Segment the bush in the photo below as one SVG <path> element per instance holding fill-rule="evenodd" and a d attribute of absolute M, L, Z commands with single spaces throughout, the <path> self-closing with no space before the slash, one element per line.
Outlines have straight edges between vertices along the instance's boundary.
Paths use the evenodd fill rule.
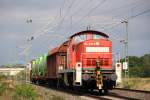
<path fill-rule="evenodd" d="M 149 72 L 150 68 L 150 67 L 131 67 L 130 70 L 130 76 L 133 77 L 150 77 L 150 70 Z"/>
<path fill-rule="evenodd" d="M 17 80 L 21 81 L 19 80 L 23 81 L 24 80 L 25 82 L 26 78 L 26 74 L 25 70 L 24 70 L 20 72 L 16 75 L 17 79 Z"/>
<path fill-rule="evenodd" d="M 7 78 L 6 75 L 0 73 L 0 80 L 6 79 Z"/>
<path fill-rule="evenodd" d="M 25 99 L 30 100 L 35 100 L 37 95 L 36 91 L 35 90 L 31 85 L 27 84 L 23 84 L 21 85 L 17 85 L 14 91 L 14 99 L 17 100 L 15 99 L 23 100 L 27 100 Z"/>
<path fill-rule="evenodd" d="M 6 85 L 4 83 L 0 83 L 0 95 L 1 95 L 5 92 L 6 88 Z"/>

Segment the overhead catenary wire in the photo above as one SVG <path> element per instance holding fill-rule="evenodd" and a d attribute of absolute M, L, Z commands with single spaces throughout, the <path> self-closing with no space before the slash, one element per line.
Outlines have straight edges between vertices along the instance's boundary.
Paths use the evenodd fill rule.
<path fill-rule="evenodd" d="M 141 0 L 138 0 L 135 2 L 133 2 L 129 4 L 121 6 L 122 7 L 115 8 L 112 10 L 111 8 L 111 13 L 113 11 L 114 13 L 115 10 L 119 10 L 123 8 L 127 8 L 129 7 L 127 6 L 134 5 L 134 7 L 135 7 L 139 5 L 139 1 Z M 77 21 L 79 22 L 83 21 L 80 19 L 82 21 Z M 76 14 L 75 12 L 74 16 Z M 85 8 L 83 7 L 82 7 L 81 8 Z M 80 13 L 80 8 L 79 10 Z M 106 12 L 108 12 L 107 10 Z M 137 2 L 138 1 L 138 4 Z M 140 4 L 141 4 L 141 3 L 140 2 Z M 81 9 L 81 10 L 82 10 L 83 9 Z M 73 14 L 72 13 L 72 15 L 73 15 Z M 75 23 L 75 25 L 76 25 L 76 24 Z"/>
<path fill-rule="evenodd" d="M 49 23 L 45 26 L 38 32 L 33 35 L 34 38 L 36 38 L 44 34 L 50 30 L 53 30 L 55 27 L 55 31 L 50 31 L 52 32 L 56 32 L 56 30 L 58 30 L 61 26 L 62 25 L 64 20 L 65 20 L 66 14 L 65 14 L 61 20 L 59 20 L 61 21 L 56 24 L 56 22 L 53 26 L 53 27 L 48 28 L 49 26 L 47 25 L 51 25 L 49 24 L 53 23 L 53 21 Z M 73 0 L 68 8 L 68 11 L 65 12 L 69 12 L 72 6 L 75 1 L 76 0 Z M 60 17 L 62 17 L 61 12 L 63 10 L 60 10 Z M 93 11 L 96 7 L 97 9 L 97 6 L 92 9 L 90 11 Z M 65 0 L 64 1 L 62 8 L 63 6 L 64 8 Z M 105 1 L 106 0 L 104 0 L 104 1 Z M 89 12 L 89 13 L 90 13 L 91 12 Z M 32 36 L 31 37 L 32 39 Z"/>
<path fill-rule="evenodd" d="M 66 16 L 66 14 L 63 16 L 62 17 L 63 17 L 58 24 L 55 24 L 54 27 L 53 27 L 46 29 L 45 29 L 38 34 L 37 32 L 37 35 L 34 37 L 38 37 L 43 34 L 44 34 L 50 30 L 55 29 L 53 28 L 57 29 L 55 31 L 51 31 L 51 32 L 55 32 L 60 28 L 63 23 L 64 20 Z M 119 25 L 115 25 L 113 26 L 112 24 L 112 28 L 110 25 L 105 25 L 104 29 L 103 27 L 104 30 L 111 29 L 116 26 L 117 26 Z M 97 8 L 100 3 L 98 5 L 94 7 L 87 13 L 85 17 L 87 17 L 90 13 L 91 12 L 95 9 Z M 68 8 L 71 8 L 74 2 L 73 0 Z M 71 17 L 71 26 L 73 24 L 72 19 Z M 64 8 L 65 1 L 66 0 L 64 0 L 63 6 Z M 80 20 L 84 19 L 84 17 L 80 19 Z M 132 18 L 134 17 L 136 16 L 132 16 Z M 70 11 L 70 10 L 71 9 L 67 10 Z M 102 0 L 105 1 L 107 0 Z M 61 17 L 61 13 L 60 16 Z M 66 10 L 66 12 L 67 12 L 67 11 Z M 49 23 L 48 24 L 49 26 Z M 44 28 L 45 28 L 45 27 L 44 26 Z M 106 27 L 106 28 L 105 29 L 105 27 Z"/>
<path fill-rule="evenodd" d="M 111 24 L 105 25 L 103 27 L 101 27 L 102 28 L 102 30 L 113 29 L 115 27 L 119 26 L 119 24 L 121 24 L 120 22 L 122 22 L 125 18 L 123 18 L 122 19 L 120 18 L 120 21 L 119 18 L 117 18 L 117 21 L 114 21 L 114 23 L 116 23 L 116 24 L 112 24 L 112 25 Z M 123 8 L 129 8 L 128 6 L 129 6 L 132 4 L 134 5 L 134 8 L 141 4 L 141 3 L 139 4 L 139 2 L 140 0 L 137 0 L 136 2 L 133 2 L 133 3 L 119 7 L 119 9 L 118 8 L 113 9 L 113 13 L 115 10 L 119 10 Z M 114 18 L 112 18 L 113 19 L 118 16 L 115 16 Z M 108 11 L 105 12 L 106 13 L 107 12 L 108 13 Z M 100 25 L 101 23 L 99 25 Z M 138 2 L 137 1 L 138 1 Z M 144 3 L 145 3 L 145 2 Z M 142 4 L 143 4 L 143 3 Z M 113 20 L 112 20 L 113 21 Z M 119 21 L 118 20 L 119 20 Z M 106 21 L 107 22 L 107 21 Z M 113 22 L 112 22 L 113 23 Z M 95 26 L 95 25 L 94 25 Z"/>
<path fill-rule="evenodd" d="M 90 10 L 90 12 L 89 11 L 86 15 L 86 16 L 90 14 L 90 13 L 92 11 L 97 8 L 100 3 L 101 4 L 100 2 L 99 4 L 93 8 Z M 59 26 L 60 25 L 61 27 L 61 23 L 62 24 L 65 17 L 65 15 L 60 22 Z M 67 8 L 71 8 L 72 4 L 73 6 L 73 1 L 70 6 Z M 44 32 L 47 32 L 48 28 L 47 30 L 44 30 Z M 132 16 L 132 18 L 138 16 L 136 15 L 137 16 Z M 116 26 L 118 25 L 113 26 L 112 28 Z M 56 27 L 59 28 L 59 27 L 60 26 Z M 107 0 L 103 0 L 105 1 Z M 107 29 L 106 27 L 105 29 Z M 143 11 L 143 13 L 144 13 L 144 12 Z M 141 12 L 141 14 L 142 14 L 142 13 Z M 83 16 L 83 18 L 84 18 L 84 17 Z M 80 20 L 81 20 L 81 19 L 80 18 Z M 108 29 L 109 29 L 109 28 L 108 27 Z"/>
<path fill-rule="evenodd" d="M 72 13 L 71 13 L 70 17 L 73 16 L 77 15 L 77 14 L 81 13 L 82 10 L 85 9 L 87 10 L 91 8 L 88 6 L 91 6 L 92 2 L 91 0 L 86 0 L 86 2 L 79 2 L 79 3 L 80 6 L 75 8 L 79 8 L 76 10 Z M 88 1 L 88 2 L 87 3 L 87 1 Z M 82 3 L 83 3 L 83 4 L 82 5 Z M 92 4 L 92 6 L 93 6 L 93 5 Z M 82 11 L 82 13 L 83 13 L 83 12 Z"/>
<path fill-rule="evenodd" d="M 145 10 L 135 15 L 128 17 L 129 18 L 124 18 L 120 19 L 120 22 L 119 20 L 115 23 L 111 25 L 112 24 L 108 24 L 107 28 L 106 25 L 105 27 L 101 27 L 101 30 L 106 31 L 107 30 L 111 30 L 116 27 L 123 23 L 123 21 L 128 21 L 132 19 L 142 15 L 146 13 L 150 12 L 150 9 L 146 9 L 148 10 Z M 111 39 L 116 40 L 122 42 L 120 41 L 124 39 L 123 38 L 119 38 L 114 36 L 111 37 L 113 38 Z M 108 28 L 108 26 L 109 26 L 109 27 Z"/>
<path fill-rule="evenodd" d="M 36 33 L 35 31 L 35 34 L 30 35 L 33 36 L 36 38 L 46 33 L 47 32 L 52 31 L 50 32 L 54 32 L 53 29 L 57 27 L 60 28 L 56 25 L 58 25 L 59 25 L 59 21 L 58 20 L 58 24 L 56 22 L 57 19 L 52 20 L 54 21 L 50 21 L 43 27 L 42 28 L 42 29 Z M 122 23 L 117 23 L 116 21 L 116 25 L 114 22 L 114 24 L 110 24 L 106 25 L 103 29 L 105 30 L 109 30 L 114 28 L 115 27 L 116 27 L 120 24 Z M 136 15 L 131 16 L 129 19 L 132 19 L 145 13 L 149 12 L 150 8 L 149 10 L 144 11 Z M 63 15 L 59 12 L 57 16 L 60 16 L 56 18 L 60 18 L 61 21 L 64 16 L 61 16 Z M 82 19 L 84 19 L 89 16 L 92 12 L 88 13 L 90 14 L 86 14 L 84 18 Z M 65 0 L 64 1 L 63 6 L 65 6 L 65 1 L 68 2 Z M 61 11 L 63 11 L 63 8 L 61 8 Z M 53 26 L 50 25 L 54 23 L 55 25 L 51 25 Z M 66 18 L 65 16 L 64 20 Z M 66 11 L 65 13 L 67 14 Z M 90 9 L 89 11 L 91 11 Z M 71 9 L 70 10 L 71 12 Z"/>
<path fill-rule="evenodd" d="M 79 6 L 80 4 L 81 6 L 77 7 L 78 9 L 72 13 L 71 13 L 70 17 L 76 15 L 78 14 L 76 13 L 79 13 L 84 7 L 83 6 L 86 5 L 87 7 L 87 4 L 88 3 L 89 4 L 88 2 L 87 1 L 87 3 L 82 2 L 84 1 L 80 2 Z M 85 4 L 81 4 L 83 3 Z"/>
<path fill-rule="evenodd" d="M 33 38 L 35 39 L 40 36 L 46 33 L 46 32 L 50 32 L 51 29 L 51 33 L 53 29 L 57 26 L 56 21 L 56 19 L 60 17 L 60 15 L 59 17 L 60 12 L 56 14 L 53 20 L 48 21 L 46 24 L 47 25 L 44 25 L 41 29 L 34 33 L 35 34 L 30 35 L 30 39 L 29 40 L 31 40 L 31 38 L 35 37 Z M 65 1 L 67 0 L 63 0 L 63 2 L 60 8 L 61 9 L 63 9 L 65 4 Z M 53 25 L 52 26 L 52 24 L 53 24 Z"/>
<path fill-rule="evenodd" d="M 48 23 L 45 26 L 40 29 L 40 31 L 35 32 L 34 34 L 31 35 L 30 38 L 33 38 L 34 37 L 34 39 L 44 34 L 49 31 L 50 32 L 50 30 L 53 30 L 55 28 L 56 30 L 60 28 L 61 25 L 63 24 L 63 22 L 66 16 L 66 13 L 60 21 L 60 22 L 58 22 L 58 24 L 57 23 L 53 23 L 56 20 L 57 16 L 55 18 L 53 21 L 50 22 L 49 20 Z M 68 11 L 65 12 L 69 12 L 73 4 L 75 2 L 75 0 L 72 0 L 71 4 L 69 5 L 69 7 L 68 7 Z M 62 8 L 60 12 L 60 18 L 62 16 L 61 13 L 63 8 L 65 4 L 65 0 L 64 1 L 62 5 Z M 50 27 L 51 24 L 53 24 L 53 26 Z M 54 31 L 51 31 L 51 32 L 54 32 Z M 56 31 L 55 32 L 56 32 Z"/>
<path fill-rule="evenodd" d="M 49 30 L 54 30 L 55 27 L 55 31 L 51 31 L 51 32 L 56 32 L 56 30 L 58 30 L 61 25 L 62 25 L 66 15 L 65 16 L 62 16 L 63 18 L 60 20 L 60 22 L 58 22 L 58 24 L 56 24 L 49 28 L 45 28 L 44 26 L 39 33 L 36 33 L 36 34 L 39 34 L 39 35 L 36 36 L 39 37 L 41 35 L 49 31 Z M 68 8 L 71 8 L 72 5 L 73 5 L 73 3 L 75 0 L 72 1 L 70 6 Z M 64 0 L 62 7 L 64 7 L 65 4 L 65 0 Z M 91 9 L 89 13 L 85 15 L 89 15 L 91 11 L 94 11 Z M 98 6 L 93 7 L 93 9 L 97 8 Z M 49 23 L 47 24 L 47 27 L 49 27 L 48 25 L 49 25 Z M 72 24 L 73 24 L 73 21 L 72 21 Z M 40 32 L 41 34 L 39 34 Z M 84 7 L 81 7 L 84 8 Z M 61 16 L 61 13 L 60 16 Z M 82 19 L 79 19 L 82 20 Z M 50 22 L 53 23 L 53 22 Z M 84 17 L 83 18 L 84 19 Z M 54 27 L 52 28 L 52 27 Z M 42 30 L 44 30 L 42 31 Z M 105 1 L 105 0 L 104 0 Z M 70 9 L 69 9 L 70 10 Z M 61 11 L 62 11 L 62 10 Z M 86 16 L 85 16 L 86 17 Z M 72 19 L 73 20 L 73 19 Z"/>
<path fill-rule="evenodd" d="M 139 7 L 141 4 L 144 4 L 140 2 L 142 0 L 137 0 L 138 1 L 134 0 L 134 2 L 124 5 L 117 7 L 111 9 L 111 10 L 110 9 L 107 10 L 107 9 L 100 12 L 100 14 L 109 14 L 113 12 L 115 12 L 119 10 L 123 10 L 123 9 L 135 8 L 135 7 Z M 116 18 L 117 16 L 115 16 Z M 145 3 L 145 2 L 144 3 Z M 123 12 L 124 13 L 124 12 Z"/>
<path fill-rule="evenodd" d="M 54 32 L 56 32 L 59 28 L 60 30 L 61 26 L 63 23 L 67 15 L 70 11 L 73 5 L 76 0 L 72 0 L 72 1 L 68 7 L 64 16 L 62 16 L 62 18 L 57 25 Z"/>
<path fill-rule="evenodd" d="M 26 55 L 27 54 L 27 50 L 28 52 L 29 50 L 32 46 L 30 41 L 34 40 L 35 39 L 44 34 L 50 30 L 51 30 L 55 27 L 50 25 L 53 24 L 57 17 L 59 17 L 59 13 L 54 17 L 56 18 L 52 21 L 47 21 L 49 22 L 45 25 L 38 31 L 33 34 L 29 37 L 28 38 L 26 42 L 28 42 L 24 45 L 27 45 L 21 53 L 18 54 L 21 55 Z M 64 1 L 62 5 L 62 9 L 64 6 L 65 0 Z M 32 23 L 32 19 L 28 22 Z M 56 26 L 56 25 L 55 24 L 55 26 Z M 51 26 L 51 27 L 50 28 L 50 26 Z"/>
<path fill-rule="evenodd" d="M 70 25 L 68 22 L 68 26 L 71 28 L 68 28 L 68 33 L 72 33 L 73 32 L 72 27 L 72 25 L 74 30 L 75 25 L 73 26 L 74 17 L 80 13 L 82 13 L 80 12 L 84 13 L 82 12 L 85 8 L 87 12 L 89 8 L 90 10 L 90 6 L 91 7 L 94 0 L 81 0 L 83 1 L 76 2 L 76 4 L 74 10 L 75 8 L 74 12 L 73 9 L 70 13 L 70 16 L 69 13 L 67 17 L 66 15 L 67 19 L 70 19 Z M 78 9 L 75 9 L 76 8 Z"/>
<path fill-rule="evenodd" d="M 103 4 L 104 4 L 106 0 L 103 0 L 100 2 L 95 6 L 91 9 L 89 11 L 87 14 L 74 23 L 76 26 L 77 23 L 81 22 L 92 13 L 92 12 Z"/>
<path fill-rule="evenodd" d="M 120 22 L 113 26 L 109 28 L 103 30 L 110 30 L 116 27 L 125 22 L 129 23 L 127 22 L 132 19 L 142 15 L 146 13 L 150 12 L 150 9 L 147 9 L 135 15 L 129 17 L 125 19 L 121 19 Z M 114 36 L 111 37 L 116 40 L 121 42 L 121 41 L 125 39 L 121 38 L 123 39 L 119 38 L 119 39 Z"/>
<path fill-rule="evenodd" d="M 148 10 L 145 10 L 135 15 L 131 16 L 127 18 L 123 18 L 119 20 L 121 21 L 119 21 L 115 24 L 108 28 L 103 28 L 103 30 L 108 30 L 113 29 L 113 28 L 118 26 L 119 25 L 123 23 L 123 21 L 128 21 L 132 19 L 142 15 L 146 13 L 150 12 L 150 9 L 146 9 Z"/>
<path fill-rule="evenodd" d="M 61 25 L 61 24 L 63 21 L 66 15 L 62 17 L 64 18 L 61 19 L 62 16 L 60 11 L 56 16 L 57 17 L 60 17 L 61 20 L 60 23 L 55 23 L 56 24 L 52 26 L 54 27 L 51 26 L 49 29 L 49 25 L 53 24 L 55 24 L 53 22 L 57 19 L 54 19 L 51 23 L 50 21 L 43 27 L 42 28 L 40 31 L 38 31 L 30 36 L 30 39 L 28 39 L 28 43 L 29 42 L 34 39 L 35 39 L 44 34 L 47 32 L 50 32 L 50 29 L 52 33 L 53 32 L 55 31 L 52 31 L 53 29 L 58 27 L 60 27 L 56 25 Z M 68 11 L 69 11 L 75 1 L 76 0 L 72 0 L 71 4 L 68 6 Z M 64 0 L 63 5 L 62 3 L 62 8 L 59 8 L 63 11 L 65 5 L 65 1 L 67 0 Z M 55 37 L 59 38 L 58 37 L 61 37 L 59 36 L 55 34 L 53 34 L 50 36 L 54 38 Z M 23 54 L 25 50 L 26 52 L 26 48 L 24 48 Z M 60 38 L 65 38 L 63 37 L 61 36 L 62 37 Z M 29 48 L 28 46 L 27 48 Z M 67 12 L 66 13 L 67 15 Z M 61 16 L 59 16 L 59 15 L 60 15 Z M 30 47 L 31 49 L 31 46 Z M 21 52 L 21 54 L 22 54 L 22 53 Z"/>
<path fill-rule="evenodd" d="M 116 16 L 113 16 L 114 18 L 120 18 L 121 21 L 122 22 L 123 20 L 128 20 L 128 19 L 131 19 L 131 17 L 136 15 L 133 15 L 133 9 L 135 9 L 135 8 L 139 8 L 143 6 L 145 7 L 144 4 L 146 4 L 146 2 L 140 2 L 141 0 L 138 0 L 130 4 L 121 7 L 123 7 L 115 8 L 115 9 L 114 8 L 112 12 L 115 12 L 116 10 L 124 9 L 125 8 L 125 9 L 130 9 L 130 10 L 132 14 L 131 15 L 124 15 L 125 14 L 125 12 L 127 12 L 127 11 L 129 12 L 129 10 L 126 10 L 126 11 L 121 11 L 121 13 L 116 15 L 114 14 Z M 105 13 L 110 13 L 107 11 Z M 131 6 L 132 4 L 133 6 Z M 126 13 L 126 14 L 128 14 Z M 138 14 L 140 14 L 138 13 Z M 120 15 L 120 17 L 119 16 Z M 143 1 L 144 1 L 144 0 Z M 146 0 L 145 0 L 146 1 Z"/>
<path fill-rule="evenodd" d="M 150 12 L 150 9 L 148 9 L 144 11 L 132 16 L 127 19 L 129 20 L 135 18 L 144 14 Z"/>
<path fill-rule="evenodd" d="M 72 22 L 74 21 L 73 18 L 74 16 L 72 15 L 77 15 L 77 13 L 79 13 L 82 9 L 83 11 L 83 8 L 87 7 L 87 4 L 85 3 L 78 9 L 73 13 L 70 15 L 71 19 L 71 23 L 73 23 L 70 25 L 74 25 L 74 29 L 76 27 L 78 23 L 82 24 L 80 23 L 87 17 L 95 10 L 103 4 L 106 0 L 102 0 L 101 2 L 97 1 L 100 3 L 96 3 L 92 4 L 91 1 L 95 1 L 93 0 L 89 0 L 91 2 L 90 3 L 88 2 L 86 3 L 90 4 L 91 9 L 90 10 L 88 6 L 87 10 L 88 12 L 82 17 L 77 21 L 76 22 Z M 84 24 L 84 28 L 88 26 L 87 25 L 85 26 Z M 95 4 L 97 5 L 94 5 Z M 80 8 L 81 8 L 81 9 L 80 10 Z M 88 9 L 89 9 L 89 10 L 88 11 Z"/>

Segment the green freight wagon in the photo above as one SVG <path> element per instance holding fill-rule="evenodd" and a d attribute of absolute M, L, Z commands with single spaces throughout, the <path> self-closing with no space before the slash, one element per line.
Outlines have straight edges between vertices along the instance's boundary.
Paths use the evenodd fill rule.
<path fill-rule="evenodd" d="M 39 58 L 39 66 L 38 64 L 39 72 L 39 76 L 42 77 L 46 75 L 46 65 L 47 55 L 46 54 L 42 56 Z"/>
<path fill-rule="evenodd" d="M 32 62 L 32 68 L 31 66 L 32 72 L 31 76 L 34 77 L 35 77 L 35 67 L 36 61 L 34 59 Z"/>
<path fill-rule="evenodd" d="M 40 59 L 38 58 L 36 59 L 35 68 L 35 76 L 38 77 L 39 75 L 39 63 Z"/>

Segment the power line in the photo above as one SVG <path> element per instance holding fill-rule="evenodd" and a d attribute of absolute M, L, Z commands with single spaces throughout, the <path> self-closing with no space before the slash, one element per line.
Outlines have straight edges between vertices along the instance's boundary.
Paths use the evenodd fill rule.
<path fill-rule="evenodd" d="M 55 22 L 58 17 L 59 19 L 59 14 L 58 12 L 54 18 L 56 18 L 51 21 L 47 21 L 49 22 L 45 25 L 38 31 L 31 35 L 29 40 L 32 38 L 36 39 L 38 37 L 44 34 L 50 30 L 54 29 L 56 27 L 56 23 L 53 22 Z M 66 0 L 64 0 L 60 8 L 61 9 L 62 8 L 63 10 L 65 3 Z M 50 25 L 55 24 L 52 26 Z M 51 27 L 50 28 L 50 26 L 51 26 Z"/>
<path fill-rule="evenodd" d="M 72 11 L 73 13 L 70 14 L 70 16 L 67 17 L 70 19 L 71 22 L 70 22 L 70 29 L 67 30 L 70 31 L 69 33 L 71 33 L 72 32 L 73 16 L 76 15 L 81 12 L 83 9 L 88 9 L 89 7 L 88 6 L 89 6 L 89 4 L 91 4 L 91 0 L 88 0 L 89 2 L 83 2 L 85 0 L 79 1 L 79 3 L 76 3 L 79 4 L 75 6 L 77 8 L 74 12 Z M 87 0 L 86 1 L 87 1 Z M 91 6 L 90 6 L 91 7 Z"/>
<path fill-rule="evenodd" d="M 128 20 L 131 19 L 135 18 L 144 14 L 150 12 L 150 9 L 148 9 L 136 15 L 134 15 L 128 18 Z"/>
<path fill-rule="evenodd" d="M 125 5 L 117 8 L 118 8 L 112 9 L 113 13 L 115 10 L 119 10 L 123 8 L 129 8 L 128 6 L 130 6 L 130 5 L 134 5 L 134 8 L 137 7 L 138 5 L 141 5 L 141 3 L 139 4 L 139 2 L 140 0 L 137 0 L 136 2 L 133 2 L 127 5 Z M 107 30 L 107 29 L 112 29 L 120 24 L 122 24 L 117 22 L 122 22 L 122 20 L 120 19 L 121 20 L 116 22 L 116 24 L 112 24 L 112 25 L 110 24 L 103 26 L 103 28 L 104 30 Z M 105 27 L 109 27 L 109 28 L 105 28 Z M 105 13 L 107 12 L 108 13 L 108 11 L 106 11 Z M 125 18 L 123 18 L 123 21 Z M 138 1 L 138 2 L 137 1 Z M 145 2 L 144 2 L 145 3 Z M 142 4 L 143 4 L 143 3 Z M 131 7 L 130 8 L 131 8 Z"/>
<path fill-rule="evenodd" d="M 53 27 L 47 28 L 44 27 L 41 31 L 36 33 L 37 35 L 38 33 L 37 37 L 38 37 L 46 32 L 48 32 L 50 30 L 54 29 L 55 26 L 57 30 L 58 29 L 59 29 L 63 23 L 63 21 L 64 21 L 67 14 L 66 13 L 69 12 L 72 7 L 72 6 L 75 1 L 76 0 L 73 0 L 68 8 L 68 9 L 65 14 L 58 24 L 57 24 Z M 92 12 L 96 9 L 103 3 L 107 0 L 104 0 L 90 10 L 86 15 L 79 20 L 81 22 L 84 18 L 88 17 L 91 13 Z M 147 12 L 149 12 L 150 8 L 149 10 L 143 12 L 137 15 L 133 16 L 130 16 L 133 18 Z M 64 0 L 62 8 L 63 8 L 65 4 L 65 0 Z M 46 25 L 48 27 L 49 23 Z M 60 15 L 61 15 L 61 14 L 60 13 Z M 72 19 L 71 18 L 71 20 L 72 20 Z M 72 23 L 72 22 L 71 21 L 71 23 Z M 114 26 L 113 25 L 113 27 L 114 27 Z M 43 29 L 44 29 L 44 30 L 43 31 Z M 56 31 L 55 30 L 55 32 L 56 32 Z M 40 33 L 42 34 L 39 34 Z"/>
<path fill-rule="evenodd" d="M 47 30 L 51 30 L 54 28 L 52 27 L 49 28 L 49 24 L 50 25 L 55 21 L 59 14 L 59 13 L 54 17 L 56 18 L 52 21 L 48 21 L 48 23 L 39 30 L 41 31 L 38 31 L 31 35 L 30 38 L 27 39 L 27 47 L 23 48 L 25 49 L 18 55 L 23 55 L 23 54 L 27 56 L 29 51 L 29 50 L 32 46 L 32 44 L 28 43 L 31 41 L 35 39 L 41 35 L 46 34 L 44 33 L 49 31 Z M 32 19 L 28 20 L 27 19 L 27 23 L 31 23 L 32 21 Z M 64 1 L 62 5 L 62 9 L 64 7 L 65 1 L 65 0 Z M 25 58 L 28 59 L 27 57 Z"/>
<path fill-rule="evenodd" d="M 76 22 L 75 21 L 75 25 L 79 22 L 83 21 L 83 19 L 84 19 L 90 15 L 93 11 L 99 7 L 104 3 L 105 3 L 106 0 L 103 0 L 100 2 L 94 7 L 84 16 Z"/>
<path fill-rule="evenodd" d="M 126 22 L 127 24 L 128 20 L 130 20 L 137 17 L 149 12 L 150 12 L 150 9 L 148 9 L 144 11 L 132 16 L 127 18 L 128 19 L 120 20 L 119 22 L 115 22 L 117 23 L 108 28 L 103 27 L 103 30 L 110 30 L 120 25 L 121 24 Z M 112 38 L 116 40 L 119 40 L 120 42 L 121 39 L 117 39 L 117 38 L 113 36 Z M 126 31 L 127 31 L 127 30 L 126 29 Z M 122 39 L 122 40 L 123 40 L 124 39 Z"/>
<path fill-rule="evenodd" d="M 43 26 L 41 30 L 32 35 L 30 39 L 28 39 L 28 42 L 33 41 L 31 40 L 35 39 L 40 36 L 44 34 L 50 30 L 54 29 L 54 27 L 55 27 L 59 28 L 60 27 L 56 25 L 61 25 L 61 24 L 63 21 L 66 15 L 65 15 L 61 21 L 59 21 L 61 22 L 57 24 L 53 27 L 48 28 L 50 27 L 48 26 L 56 20 L 56 19 L 50 22 L 48 22 L 44 27 Z M 73 0 L 70 5 L 69 4 L 68 11 L 69 11 L 72 6 L 74 2 L 74 0 Z M 62 11 L 64 9 L 65 1 L 65 0 L 64 1 L 62 5 L 62 9 L 60 8 Z M 21 54 L 25 52 L 26 52 L 26 48 L 25 49 Z M 59 16 L 59 14 L 57 14 L 55 18 Z M 61 17 L 61 11 L 60 13 L 60 19 Z M 28 48 L 27 49 L 32 48 L 30 47 Z M 58 37 L 57 35 L 56 37 Z M 53 36 L 53 35 L 52 34 L 52 36 Z M 55 36 L 55 35 L 54 34 L 54 36 Z M 62 37 L 61 36 L 61 38 L 62 38 Z"/>
<path fill-rule="evenodd" d="M 76 15 L 82 11 L 85 7 L 89 8 L 88 5 L 89 4 L 91 4 L 91 0 L 88 0 L 90 1 L 83 4 L 81 2 L 78 4 L 82 4 L 81 7 L 80 7 L 73 13 L 70 15 L 72 16 Z"/>
<path fill-rule="evenodd" d="M 116 22 L 117 23 L 113 25 L 109 28 L 102 28 L 105 30 L 109 30 L 114 28 L 118 26 L 124 22 L 125 21 L 127 21 L 142 15 L 146 13 L 150 12 L 150 9 L 148 9 L 135 15 L 129 17 L 125 19 L 121 19 L 120 21 Z"/>
<path fill-rule="evenodd" d="M 129 4 L 125 5 L 119 7 L 113 8 L 110 10 L 105 10 L 102 12 L 101 13 L 101 14 L 110 13 L 123 9 L 126 8 L 128 8 L 126 9 L 131 8 L 129 7 L 133 5 L 134 8 L 141 5 L 142 4 L 138 2 L 142 0 L 138 0 Z M 145 2 L 144 1 L 144 3 L 145 3 Z"/>
<path fill-rule="evenodd" d="M 76 0 L 72 0 L 72 1 L 68 7 L 66 13 L 65 14 L 57 25 L 55 31 L 54 32 L 58 31 L 56 30 L 59 29 L 60 29 L 62 24 L 63 24 L 64 21 L 66 16 L 70 11 L 73 5 Z"/>

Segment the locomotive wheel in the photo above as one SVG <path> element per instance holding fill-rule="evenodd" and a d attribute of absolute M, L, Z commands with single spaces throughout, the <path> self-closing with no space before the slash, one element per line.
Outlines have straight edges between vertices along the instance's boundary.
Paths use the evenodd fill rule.
<path fill-rule="evenodd" d="M 81 92 L 81 87 L 79 86 L 73 86 L 73 90 L 76 92 Z"/>
<path fill-rule="evenodd" d="M 99 91 L 100 95 L 107 95 L 108 93 L 108 89 L 100 89 Z"/>

